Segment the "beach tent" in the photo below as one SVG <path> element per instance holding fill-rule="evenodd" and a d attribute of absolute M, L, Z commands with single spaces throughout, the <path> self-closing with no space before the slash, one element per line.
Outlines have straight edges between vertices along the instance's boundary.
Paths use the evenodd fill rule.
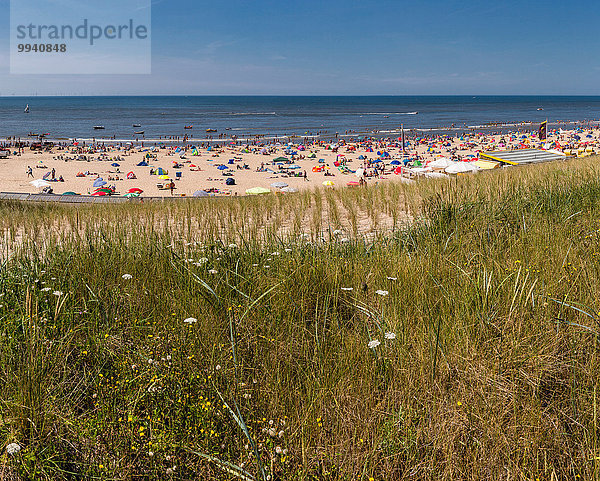
<path fill-rule="evenodd" d="M 108 183 L 101 178 L 99 178 L 94 181 L 93 186 L 94 188 L 101 187 L 107 184 Z"/>
<path fill-rule="evenodd" d="M 139 163 L 138 162 L 137 166 L 149 166 L 149 164 L 145 161 L 143 161 Z"/>
<path fill-rule="evenodd" d="M 113 167 L 120 167 L 120 164 L 119 164 L 115 162 L 110 165 Z"/>
<path fill-rule="evenodd" d="M 281 189 L 281 192 L 289 193 L 293 193 L 298 192 L 298 189 L 293 187 L 289 187 L 289 186 Z"/>
<path fill-rule="evenodd" d="M 70 191 L 66 192 L 65 191 L 62 195 L 66 196 L 79 195 L 74 192 Z"/>
<path fill-rule="evenodd" d="M 277 189 L 281 189 L 288 186 L 288 184 L 284 182 L 278 181 L 280 182 L 275 182 L 269 185 L 272 187 Z"/>
<path fill-rule="evenodd" d="M 168 171 L 160 167 L 159 167 L 156 173 L 156 174 L 160 176 L 169 174 L 168 173 Z"/>
<path fill-rule="evenodd" d="M 208 197 L 209 195 L 210 194 L 203 190 L 198 190 L 193 193 L 193 197 Z"/>
<path fill-rule="evenodd" d="M 469 173 L 476 172 L 480 169 L 476 165 L 472 165 L 472 163 L 466 162 L 457 162 L 445 169 L 446 173 L 450 174 Z"/>
<path fill-rule="evenodd" d="M 271 192 L 270 189 L 265 188 L 261 187 L 255 187 L 246 190 L 246 194 L 251 195 L 257 195 L 269 193 Z"/>
<path fill-rule="evenodd" d="M 278 157 L 273 160 L 274 163 L 284 163 L 289 161 L 290 160 L 285 157 Z"/>
<path fill-rule="evenodd" d="M 235 185 L 236 183 L 234 178 L 230 177 L 226 179 L 226 185 Z"/>
<path fill-rule="evenodd" d="M 132 180 L 136 179 L 136 176 L 133 171 L 130 171 L 127 175 L 127 179 Z"/>
<path fill-rule="evenodd" d="M 220 165 L 216 167 L 218 168 L 216 169 L 221 170 L 227 170 L 228 167 L 224 165 Z"/>

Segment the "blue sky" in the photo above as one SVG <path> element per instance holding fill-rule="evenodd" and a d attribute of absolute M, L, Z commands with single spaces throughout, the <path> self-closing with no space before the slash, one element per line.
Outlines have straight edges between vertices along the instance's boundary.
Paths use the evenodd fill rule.
<path fill-rule="evenodd" d="M 574 2 L 513 0 L 381 0 L 376 2 L 367 0 L 301 0 L 232 0 L 228 1 L 152 0 L 152 75 L 9 75 L 9 0 L 0 1 L 0 41 L 0 95 L 124 95 L 139 94 L 240 95 L 259 94 L 288 95 L 541 94 L 600 95 L 600 37 L 597 32 L 600 19 L 600 2 L 587 0 Z"/>

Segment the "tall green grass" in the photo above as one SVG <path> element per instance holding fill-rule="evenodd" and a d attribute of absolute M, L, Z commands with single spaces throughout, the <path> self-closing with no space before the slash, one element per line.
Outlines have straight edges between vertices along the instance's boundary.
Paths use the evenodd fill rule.
<path fill-rule="evenodd" d="M 202 202 L 72 208 L 1 203 L 4 261 L 0 277 L 0 447 L 16 441 L 23 448 L 16 454 L 0 453 L 0 474 L 7 479 L 266 479 L 297 480 L 412 479 L 600 479 L 598 413 L 600 310 L 600 182 L 595 158 L 411 185 L 384 183 L 369 189 L 305 192 L 297 196 L 210 200 Z"/>

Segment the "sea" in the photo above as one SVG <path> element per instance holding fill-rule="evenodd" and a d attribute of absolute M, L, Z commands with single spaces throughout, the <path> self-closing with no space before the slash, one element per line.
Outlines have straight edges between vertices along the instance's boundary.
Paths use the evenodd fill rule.
<path fill-rule="evenodd" d="M 422 136 L 438 132 L 536 130 L 540 122 L 548 119 L 550 128 L 572 128 L 577 125 L 597 125 L 600 117 L 600 96 L 141 96 L 49 97 L 33 96 L 29 97 L 0 97 L 0 140 L 12 137 L 24 139 L 45 135 L 47 139 L 127 142 L 180 142 L 185 135 L 191 141 L 221 142 L 225 139 L 239 142 L 285 140 L 291 137 L 324 138 L 397 137 L 403 128 L 408 135 Z M 29 114 L 23 111 L 29 105 Z"/>

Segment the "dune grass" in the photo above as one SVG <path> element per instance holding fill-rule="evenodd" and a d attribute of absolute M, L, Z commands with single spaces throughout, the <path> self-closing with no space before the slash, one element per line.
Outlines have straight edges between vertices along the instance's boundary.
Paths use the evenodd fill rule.
<path fill-rule="evenodd" d="M 385 184 L 366 189 L 305 192 L 295 196 L 207 200 L 199 202 L 73 208 L 0 203 L 3 257 L 0 282 L 0 479 L 256 479 L 285 480 L 496 479 L 517 480 L 600 479 L 598 400 L 600 377 L 600 172 L 594 158 L 413 185 Z M 17 442 L 22 450 L 9 455 L 3 447 Z"/>

